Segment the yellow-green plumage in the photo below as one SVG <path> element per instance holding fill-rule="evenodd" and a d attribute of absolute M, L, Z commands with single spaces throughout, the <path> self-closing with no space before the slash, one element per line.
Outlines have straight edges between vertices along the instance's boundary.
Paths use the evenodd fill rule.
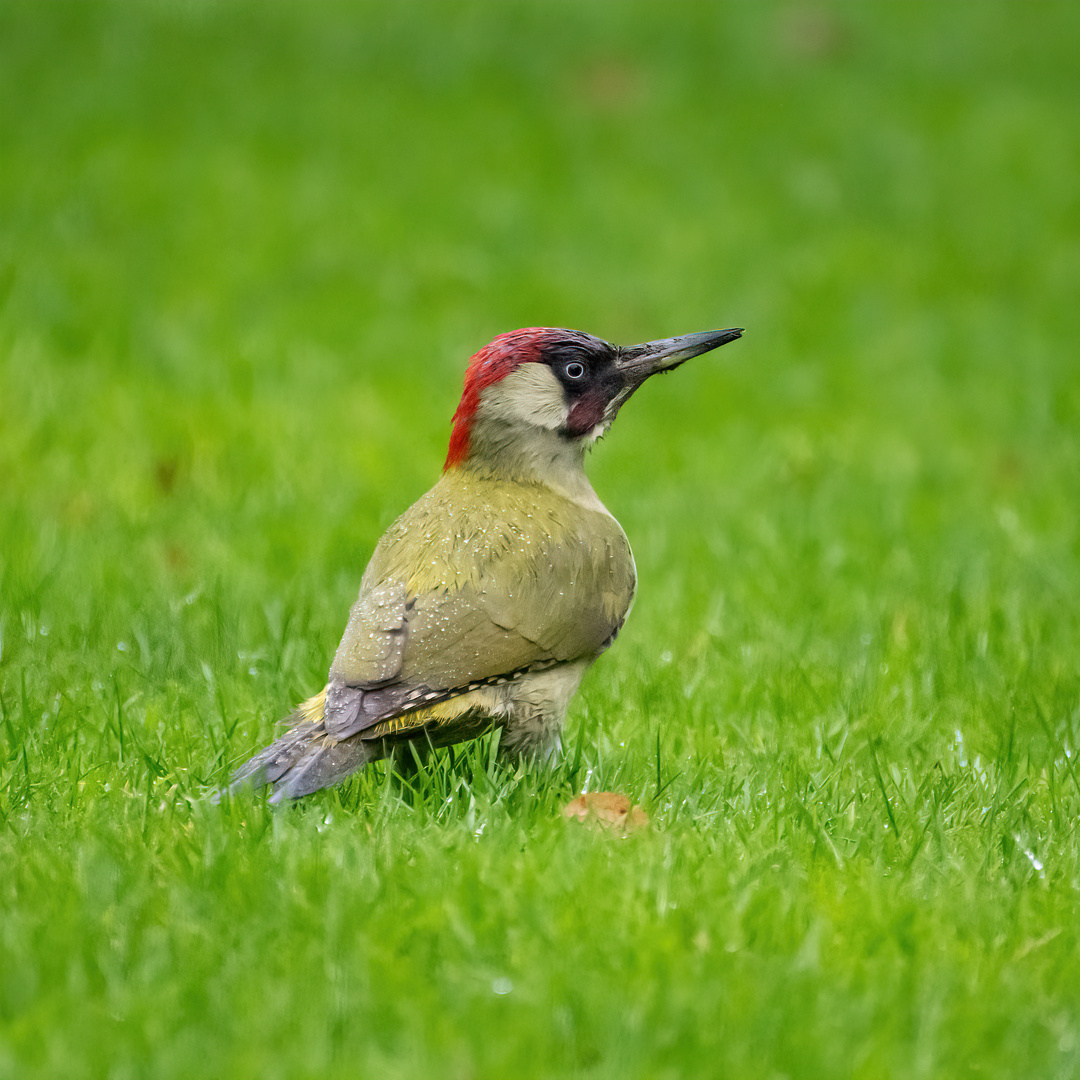
<path fill-rule="evenodd" d="M 510 750 L 544 752 L 556 747 L 561 719 L 586 667 L 613 641 L 632 604 L 636 582 L 634 561 L 624 532 L 591 491 L 575 487 L 571 495 L 533 479 L 518 479 L 464 466 L 447 470 L 433 488 L 392 525 L 375 548 L 330 671 L 330 686 L 294 713 L 295 728 L 238 772 L 236 783 L 276 782 L 279 796 L 298 797 L 388 752 L 395 741 L 416 736 L 435 746 L 476 735 L 496 724 L 507 727 L 503 742 Z"/>
<path fill-rule="evenodd" d="M 625 618 L 635 587 L 634 566 L 627 539 L 618 523 L 602 509 L 588 508 L 538 483 L 520 483 L 459 468 L 450 470 L 387 531 L 376 549 L 362 581 L 361 593 L 330 673 L 350 683 L 373 683 L 391 678 L 436 689 L 458 686 L 545 660 L 565 661 L 598 656 Z M 372 605 L 370 596 L 382 595 L 386 606 Z"/>
<path fill-rule="evenodd" d="M 304 703 L 291 717 L 295 727 L 240 768 L 233 783 L 275 784 L 275 799 L 298 797 L 330 784 L 410 740 L 439 745 L 471 737 L 497 724 L 504 728 L 502 748 L 511 753 L 548 753 L 557 748 L 562 718 L 586 668 L 609 646 L 629 613 L 637 579 L 627 537 L 593 492 L 582 467 L 585 449 L 609 426 L 621 404 L 648 375 L 738 336 L 738 331 L 713 332 L 621 350 L 576 331 L 527 329 L 502 336 L 472 359 L 446 465 L 441 479 L 390 527 L 372 554 L 323 692 Z"/>

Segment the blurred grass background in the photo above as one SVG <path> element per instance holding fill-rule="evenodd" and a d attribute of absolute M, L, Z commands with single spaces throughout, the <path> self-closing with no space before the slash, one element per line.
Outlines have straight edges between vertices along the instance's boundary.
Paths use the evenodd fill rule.
<path fill-rule="evenodd" d="M 1080 742 L 1080 13 L 1074 4 L 312 3 L 3 2 L 0 14 L 0 1073 L 6 1076 L 1069 1077 L 1080 1075 L 1080 790 L 1075 757 Z M 368 554 L 383 528 L 438 475 L 466 357 L 497 333 L 521 325 L 574 326 L 625 343 L 725 325 L 746 326 L 745 339 L 639 394 L 589 464 L 595 486 L 635 544 L 641 585 L 632 620 L 570 710 L 566 760 L 553 775 L 498 770 L 485 743 L 439 760 L 410 793 L 379 772 L 275 814 L 257 797 L 214 808 L 202 796 L 271 733 L 288 706 L 320 687 Z M 585 784 L 629 791 L 654 819 L 649 834 L 620 843 L 563 825 L 557 807 Z"/>

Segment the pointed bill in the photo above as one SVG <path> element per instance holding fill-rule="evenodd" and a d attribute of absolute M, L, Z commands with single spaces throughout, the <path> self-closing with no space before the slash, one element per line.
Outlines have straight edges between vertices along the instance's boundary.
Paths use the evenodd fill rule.
<path fill-rule="evenodd" d="M 717 348 L 740 337 L 743 332 L 743 328 L 729 328 L 668 338 L 618 349 L 615 362 L 616 368 L 626 376 L 631 383 L 639 384 L 651 375 L 671 370 L 687 360 Z"/>

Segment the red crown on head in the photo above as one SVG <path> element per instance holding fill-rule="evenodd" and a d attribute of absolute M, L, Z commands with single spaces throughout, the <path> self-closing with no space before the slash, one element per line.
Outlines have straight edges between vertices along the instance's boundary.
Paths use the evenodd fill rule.
<path fill-rule="evenodd" d="M 531 327 L 514 330 L 501 334 L 471 357 L 465 374 L 463 394 L 452 421 L 453 426 L 444 470 L 460 464 L 468 455 L 472 422 L 478 409 L 482 392 L 488 387 L 500 381 L 523 363 L 539 361 L 544 347 L 563 338 L 568 331 L 554 328 Z"/>

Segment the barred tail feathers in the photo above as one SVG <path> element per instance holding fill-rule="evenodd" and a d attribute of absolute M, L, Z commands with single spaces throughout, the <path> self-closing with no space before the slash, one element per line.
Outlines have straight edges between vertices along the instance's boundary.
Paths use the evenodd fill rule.
<path fill-rule="evenodd" d="M 270 801 L 276 803 L 286 799 L 296 799 L 338 782 L 381 754 L 378 746 L 355 737 L 339 742 L 327 734 L 324 722 L 326 689 L 301 705 L 285 722 L 294 725 L 283 736 L 257 754 L 239 768 L 233 776 L 228 791 L 234 792 L 243 788 L 274 785 L 275 791 Z"/>

